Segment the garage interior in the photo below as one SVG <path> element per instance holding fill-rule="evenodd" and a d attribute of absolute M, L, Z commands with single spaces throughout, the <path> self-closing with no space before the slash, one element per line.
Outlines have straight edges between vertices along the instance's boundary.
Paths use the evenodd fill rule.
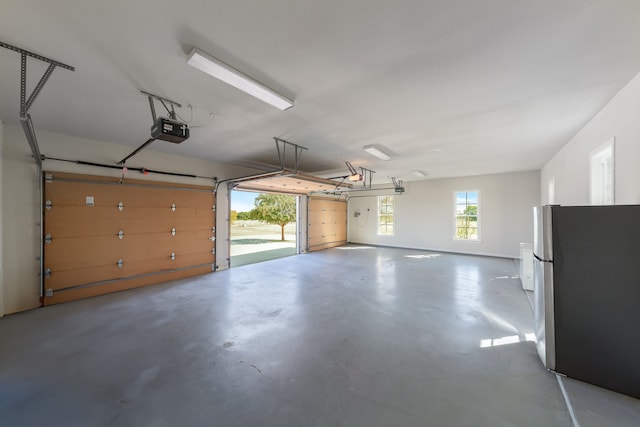
<path fill-rule="evenodd" d="M 631 0 L 516 3 L 504 0 L 446 3 L 433 1 L 267 2 L 128 2 L 10 0 L 0 7 L 0 155 L 0 417 L 2 425 L 215 425 L 228 426 L 337 425 L 636 426 L 640 417 L 639 399 L 546 370 L 535 349 L 534 294 L 527 286 L 526 250 L 534 235 L 532 211 L 535 206 L 640 205 L 640 44 L 640 4 Z M 230 194 L 234 189 L 298 196 L 298 255 L 257 264 L 230 266 Z"/>

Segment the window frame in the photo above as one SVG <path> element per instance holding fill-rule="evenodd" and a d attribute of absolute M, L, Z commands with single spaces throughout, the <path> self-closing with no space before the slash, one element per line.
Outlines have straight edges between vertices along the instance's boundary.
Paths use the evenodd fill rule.
<path fill-rule="evenodd" d="M 377 211 L 376 232 L 378 236 L 395 236 L 396 221 L 395 220 L 395 195 L 378 195 L 377 198 Z M 389 197 L 391 201 L 392 212 L 391 210 L 391 232 L 381 232 L 381 229 L 382 203 L 383 198 Z M 388 221 L 385 225 L 388 229 Z"/>
<path fill-rule="evenodd" d="M 470 189 L 468 190 L 455 190 L 453 193 L 453 240 L 459 242 L 481 242 L 481 193 L 479 189 Z M 468 193 L 476 193 L 477 201 L 476 205 L 477 207 L 477 213 L 475 216 L 477 217 L 476 234 L 476 239 L 465 238 L 458 237 L 458 230 L 457 221 L 459 216 L 457 212 L 458 203 L 457 200 L 457 196 L 461 193 L 465 193 L 468 198 Z M 469 205 L 468 201 L 465 206 L 473 206 L 473 204 Z"/>

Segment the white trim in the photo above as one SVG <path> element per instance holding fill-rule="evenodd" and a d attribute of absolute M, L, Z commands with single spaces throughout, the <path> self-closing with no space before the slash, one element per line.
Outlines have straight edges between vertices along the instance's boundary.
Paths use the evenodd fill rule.
<path fill-rule="evenodd" d="M 589 183 L 590 205 L 615 205 L 615 137 L 612 137 L 611 139 L 592 150 L 589 154 Z M 598 186 L 602 187 L 602 181 L 595 175 L 594 164 L 608 152 L 610 153 L 608 171 L 610 174 L 610 180 L 608 190 L 611 195 L 600 194 L 600 189 L 595 188 L 596 181 L 598 181 Z M 595 194 L 597 190 L 599 194 Z"/>
<path fill-rule="evenodd" d="M 389 244 L 385 244 L 366 242 L 355 241 L 349 240 L 347 244 L 354 244 L 366 246 L 381 247 L 386 247 L 399 249 L 416 250 L 454 254 L 467 255 L 491 257 L 510 259 L 513 260 L 517 260 L 517 256 L 511 255 L 465 251 L 456 250 L 452 249 L 441 249 L 424 247 L 400 245 Z"/>
<path fill-rule="evenodd" d="M 548 183 L 547 196 L 547 201 L 549 205 L 556 204 L 556 181 L 555 176 L 554 176 L 549 179 Z"/>

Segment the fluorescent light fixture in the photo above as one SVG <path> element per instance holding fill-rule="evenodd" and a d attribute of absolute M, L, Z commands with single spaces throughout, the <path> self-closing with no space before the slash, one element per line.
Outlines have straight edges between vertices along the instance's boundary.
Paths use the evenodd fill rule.
<path fill-rule="evenodd" d="M 392 157 L 384 151 L 383 150 L 379 145 L 368 145 L 363 147 L 363 150 L 376 157 L 382 160 L 383 160 L 387 161 L 392 159 Z"/>
<path fill-rule="evenodd" d="M 230 66 L 224 63 L 199 49 L 194 47 L 188 55 L 187 60 L 188 64 L 214 77 L 283 111 L 293 106 L 293 101 L 288 99 Z"/>
<path fill-rule="evenodd" d="M 423 178 L 427 177 L 428 174 L 425 172 L 421 170 L 415 170 L 411 172 L 413 173 L 412 174 L 417 177 Z"/>

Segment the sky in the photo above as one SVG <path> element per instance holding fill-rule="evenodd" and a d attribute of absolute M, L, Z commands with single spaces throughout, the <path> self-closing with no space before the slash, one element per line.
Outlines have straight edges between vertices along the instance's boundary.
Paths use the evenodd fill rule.
<path fill-rule="evenodd" d="M 233 190 L 231 193 L 231 210 L 235 210 L 237 212 L 247 212 L 251 210 L 255 207 L 254 202 L 255 199 L 260 193 Z"/>

